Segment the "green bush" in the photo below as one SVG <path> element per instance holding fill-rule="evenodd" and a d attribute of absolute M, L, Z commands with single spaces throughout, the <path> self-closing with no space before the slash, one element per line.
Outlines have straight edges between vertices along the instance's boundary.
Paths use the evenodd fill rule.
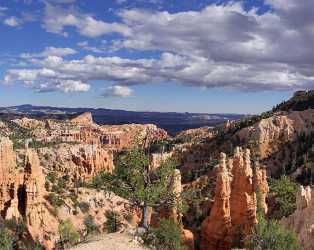
<path fill-rule="evenodd" d="M 249 250 L 290 250 L 301 250 L 303 249 L 298 241 L 296 236 L 293 232 L 286 230 L 280 225 L 278 221 L 274 220 L 267 221 L 261 214 L 258 217 L 259 224 L 257 225 L 251 238 L 246 245 Z"/>
<path fill-rule="evenodd" d="M 35 242 L 30 240 L 29 237 L 29 233 L 27 227 L 27 226 L 24 221 L 16 221 L 15 219 L 12 219 L 8 220 L 0 220 L 0 250 L 11 250 L 15 249 L 36 250 L 42 249 L 40 243 L 35 241 Z"/>
<path fill-rule="evenodd" d="M 57 174 L 54 172 L 49 172 L 46 177 L 46 180 L 52 183 L 55 183 L 57 179 Z"/>
<path fill-rule="evenodd" d="M 59 230 L 60 240 L 61 246 L 65 247 L 66 246 L 71 246 L 77 244 L 80 240 L 80 235 L 75 228 L 70 219 L 68 219 L 66 220 L 61 222 L 59 225 L 58 232 Z"/>
<path fill-rule="evenodd" d="M 116 232 L 120 230 L 122 226 L 121 218 L 119 214 L 117 212 L 113 211 L 106 211 L 106 214 L 107 220 L 105 224 L 105 227 L 108 233 L 112 233 Z"/>
<path fill-rule="evenodd" d="M 100 189 L 104 186 L 104 182 L 105 184 L 108 178 L 109 178 L 108 173 L 104 172 L 100 172 L 97 176 L 94 177 L 89 185 L 91 188 Z"/>
<path fill-rule="evenodd" d="M 14 245 L 15 239 L 10 231 L 6 228 L 2 226 L 0 228 L 0 249 L 3 250 L 12 250 L 14 249 Z"/>
<path fill-rule="evenodd" d="M 54 193 L 49 193 L 47 197 L 47 199 L 54 208 L 57 208 L 62 206 L 63 204 L 64 206 L 64 200 L 59 196 Z"/>
<path fill-rule="evenodd" d="M 154 236 L 152 242 L 145 242 L 151 244 L 156 247 L 157 250 L 183 250 L 187 249 L 182 245 L 182 239 L 181 230 L 179 226 L 172 220 L 168 219 L 162 219 L 159 227 L 151 230 L 151 232 Z"/>
<path fill-rule="evenodd" d="M 61 190 L 65 188 L 66 186 L 67 179 L 65 175 L 64 177 L 60 177 L 58 180 L 57 185 L 59 190 Z"/>
<path fill-rule="evenodd" d="M 98 231 L 98 227 L 95 223 L 92 216 L 90 215 L 84 219 L 84 223 L 87 235 Z"/>
<path fill-rule="evenodd" d="M 297 184 L 292 182 L 287 176 L 283 176 L 278 180 L 274 180 L 270 182 L 270 192 L 273 196 L 275 201 L 275 209 L 272 213 L 271 217 L 277 219 L 281 219 L 282 217 L 286 217 L 293 213 L 296 209 L 296 200 Z"/>
<path fill-rule="evenodd" d="M 82 212 L 82 213 L 86 213 L 89 212 L 90 206 L 90 204 L 86 202 L 80 202 L 79 201 L 78 206 Z"/>

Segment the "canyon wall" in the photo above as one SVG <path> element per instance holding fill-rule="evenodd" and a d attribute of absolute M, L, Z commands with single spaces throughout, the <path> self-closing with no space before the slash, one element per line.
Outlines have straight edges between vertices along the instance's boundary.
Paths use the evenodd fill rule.
<path fill-rule="evenodd" d="M 65 143 L 57 145 L 38 149 L 40 160 L 47 170 L 52 171 L 59 173 L 66 173 L 70 176 L 72 181 L 85 181 L 89 180 L 100 172 L 105 171 L 110 173 L 114 170 L 113 155 L 113 150 L 105 149 L 98 144 L 89 145 L 87 144 L 77 144 L 73 145 Z"/>
<path fill-rule="evenodd" d="M 13 148 L 12 142 L 7 138 L 0 138 L 0 172 L 1 176 L 0 181 L 0 211 L 2 219 L 14 219 L 18 221 L 24 220 L 26 224 L 27 228 L 33 239 L 39 240 L 47 249 L 51 249 L 57 236 L 56 234 L 58 225 L 58 221 L 53 217 L 49 211 L 49 206 L 45 202 L 44 196 L 46 195 L 45 185 L 45 178 L 41 169 L 37 153 L 33 150 L 27 149 L 25 153 L 25 157 L 23 171 L 18 171 L 16 168 L 16 157 Z"/>

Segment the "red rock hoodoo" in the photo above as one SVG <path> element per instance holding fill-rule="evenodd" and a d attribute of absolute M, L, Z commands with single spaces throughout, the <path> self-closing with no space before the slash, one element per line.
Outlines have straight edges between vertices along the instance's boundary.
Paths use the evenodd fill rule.
<path fill-rule="evenodd" d="M 224 250 L 231 249 L 232 244 L 240 234 L 243 240 L 250 235 L 254 226 L 257 222 L 257 217 L 256 213 L 257 207 L 257 202 L 256 193 L 258 188 L 261 194 L 260 199 L 261 206 L 266 213 L 267 205 L 266 207 L 265 198 L 268 191 L 268 185 L 266 181 L 266 171 L 257 167 L 254 172 L 251 166 L 250 153 L 248 149 L 243 150 L 240 148 L 236 148 L 234 156 L 226 165 L 226 156 L 223 152 L 221 155 L 219 167 L 217 175 L 214 202 L 209 217 L 206 218 L 202 225 L 202 235 L 201 249 L 206 250 Z"/>

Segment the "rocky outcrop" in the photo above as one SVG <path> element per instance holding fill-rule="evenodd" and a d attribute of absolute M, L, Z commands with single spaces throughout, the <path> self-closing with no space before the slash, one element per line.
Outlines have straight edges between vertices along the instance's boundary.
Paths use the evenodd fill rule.
<path fill-rule="evenodd" d="M 275 113 L 271 117 L 263 119 L 251 126 L 246 127 L 240 130 L 233 135 L 232 140 L 235 144 L 254 145 L 254 150 L 267 167 L 268 170 L 271 175 L 275 175 L 278 171 L 283 170 L 281 168 L 286 165 L 291 165 L 295 160 L 293 155 L 297 149 L 293 149 L 296 141 L 297 143 L 301 135 L 307 136 L 314 132 L 314 128 L 312 124 L 314 124 L 314 109 L 307 109 L 309 110 L 299 111 Z"/>
<path fill-rule="evenodd" d="M 231 190 L 231 177 L 226 165 L 226 156 L 223 152 L 220 157 L 220 162 L 216 180 L 215 196 L 213 205 L 210 212 L 210 216 L 206 218 L 202 225 L 202 237 L 201 248 L 210 250 L 211 249 L 229 249 L 231 240 L 230 237 L 230 232 L 232 227 L 231 218 L 230 202 Z"/>
<path fill-rule="evenodd" d="M 45 126 L 45 122 L 39 120 L 27 118 L 28 117 L 24 117 L 20 119 L 16 119 L 12 121 L 14 122 L 20 126 L 24 128 L 30 129 L 32 130 L 42 128 L 46 127 Z"/>
<path fill-rule="evenodd" d="M 216 185 L 214 202 L 209 215 L 202 224 L 202 236 L 201 249 L 206 250 L 218 250 L 216 249 L 226 250 L 231 248 L 233 242 L 239 237 L 243 240 L 250 235 L 254 226 L 257 222 L 256 209 L 257 211 L 257 204 L 256 193 L 258 188 L 261 195 L 262 208 L 266 206 L 264 199 L 268 191 L 268 187 L 265 176 L 265 170 L 258 168 L 253 171 L 250 158 L 250 152 L 247 148 L 244 152 L 241 148 L 236 148 L 234 157 L 226 163 L 226 155 L 222 152 L 220 159 L 216 181 Z"/>
<path fill-rule="evenodd" d="M 72 119 L 71 120 L 72 123 L 83 125 L 89 125 L 93 124 L 93 120 L 92 115 L 90 112 L 87 112 L 83 113 L 76 117 Z"/>
<path fill-rule="evenodd" d="M 202 139 L 212 139 L 216 134 L 216 132 L 210 127 L 200 127 L 202 128 L 190 129 L 181 132 L 177 135 L 175 137 L 183 142 L 190 141 L 196 141 Z"/>
<path fill-rule="evenodd" d="M 52 249 L 54 245 L 58 238 L 58 222 L 56 218 L 49 212 L 48 207 L 44 198 L 46 194 L 45 183 L 45 177 L 42 171 L 37 153 L 34 151 L 28 149 L 26 152 L 24 169 L 23 184 L 20 184 L 18 191 L 19 203 L 25 199 L 25 205 L 21 204 L 20 205 L 21 209 L 20 210 L 21 215 L 25 218 L 27 223 L 27 227 L 33 239 L 39 240 L 47 249 Z M 25 212 L 22 210 L 24 205 L 25 207 Z"/>
<path fill-rule="evenodd" d="M 15 169 L 16 165 L 16 156 L 14 151 L 13 150 L 13 144 L 11 140 L 8 139 L 10 138 L 4 137 L 0 137 L 0 176 L 6 176 Z"/>
<path fill-rule="evenodd" d="M 45 203 L 44 196 L 46 193 L 44 184 L 45 180 L 40 164 L 37 153 L 32 150 L 27 149 L 23 168 L 25 170 L 21 172 L 15 168 L 16 164 L 16 159 L 12 143 L 8 138 L 0 138 L 0 170 L 1 174 L 0 183 L 0 210 L 2 218 L 7 219 L 24 220 L 26 223 L 28 231 L 34 240 L 38 240 L 48 249 L 52 249 L 53 243 L 56 239 L 56 235 L 58 222 L 49 212 Z"/>
<path fill-rule="evenodd" d="M 281 222 L 287 229 L 290 229 L 296 232 L 299 240 L 305 250 L 310 250 L 314 249 L 314 189 L 309 186 L 306 187 L 300 186 L 299 190 L 296 197 L 297 203 L 297 210 L 291 215 L 286 218 L 283 218 Z"/>
<path fill-rule="evenodd" d="M 100 140 L 102 145 L 117 150 L 127 149 L 132 147 L 136 144 L 140 144 L 146 147 L 152 143 L 156 141 L 162 140 L 167 138 L 168 136 L 166 131 L 157 127 L 156 125 L 150 124 L 127 124 L 125 125 L 105 125 L 101 126 L 102 134 Z"/>
<path fill-rule="evenodd" d="M 113 155 L 112 151 L 103 149 L 100 145 L 84 145 L 80 148 L 71 148 L 72 160 L 78 168 L 79 174 L 80 176 L 90 178 L 95 176 L 99 173 L 103 171 L 110 173 L 112 173 L 114 168 L 113 159 Z"/>
<path fill-rule="evenodd" d="M 98 144 L 89 145 L 87 144 L 79 144 L 73 145 L 64 143 L 55 146 L 38 149 L 39 156 L 42 163 L 48 170 L 63 174 L 68 173 L 73 180 L 78 181 L 78 180 L 85 181 L 90 179 L 95 176 L 99 173 L 103 171 L 110 173 L 114 170 L 113 158 L 113 154 L 112 150 L 103 148 Z"/>

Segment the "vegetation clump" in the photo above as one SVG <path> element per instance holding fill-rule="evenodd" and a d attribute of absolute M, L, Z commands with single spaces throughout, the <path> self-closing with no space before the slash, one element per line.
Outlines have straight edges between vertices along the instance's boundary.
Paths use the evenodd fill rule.
<path fill-rule="evenodd" d="M 66 220 L 61 222 L 58 229 L 60 237 L 60 247 L 63 248 L 67 247 L 68 246 L 72 246 L 80 242 L 80 235 L 75 228 L 70 219 L 68 219 Z"/>
<path fill-rule="evenodd" d="M 281 219 L 282 217 L 286 217 L 292 214 L 296 209 L 296 200 L 297 184 L 291 181 L 290 181 L 289 177 L 283 175 L 280 179 L 276 180 L 272 180 L 270 183 L 270 193 L 275 203 L 272 210 L 270 214 L 270 217 L 276 219 Z"/>
<path fill-rule="evenodd" d="M 186 250 L 186 248 L 182 243 L 182 234 L 181 229 L 173 220 L 169 219 L 162 219 L 160 223 L 159 227 L 150 229 L 145 235 L 144 240 L 145 243 L 153 247 L 158 250 Z"/>
<path fill-rule="evenodd" d="M 88 216 L 84 219 L 84 223 L 87 236 L 88 235 L 99 231 L 98 227 L 94 221 L 93 217 L 90 215 Z"/>
<path fill-rule="evenodd" d="M 80 202 L 77 204 L 78 206 L 82 212 L 83 213 L 88 213 L 90 208 L 90 204 L 86 202 Z"/>
<path fill-rule="evenodd" d="M 258 222 L 259 222 L 255 228 L 254 232 L 250 239 L 247 243 L 247 248 L 250 250 L 272 250 L 276 249 L 289 250 L 301 250 L 303 249 L 300 245 L 296 236 L 293 232 L 286 230 L 282 227 L 278 221 L 274 220 L 266 220 L 260 213 L 258 217 Z"/>
<path fill-rule="evenodd" d="M 64 200 L 58 195 L 54 193 L 49 193 L 47 197 L 47 199 L 54 208 L 57 208 L 62 206 L 63 204 L 64 206 Z"/>
<path fill-rule="evenodd" d="M 117 212 L 112 210 L 108 210 L 105 215 L 106 215 L 107 220 L 105 224 L 105 228 L 108 233 L 112 233 L 117 232 L 122 228 L 122 221 L 121 216 Z"/>

